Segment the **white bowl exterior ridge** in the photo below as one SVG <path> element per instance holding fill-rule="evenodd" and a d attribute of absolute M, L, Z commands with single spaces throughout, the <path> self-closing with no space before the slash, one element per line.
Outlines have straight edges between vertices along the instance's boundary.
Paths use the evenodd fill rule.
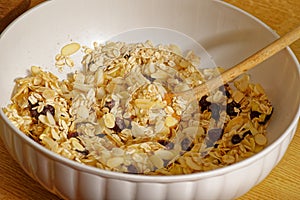
<path fill-rule="evenodd" d="M 4 142 L 14 158 L 30 176 L 36 180 L 49 190 L 67 199 L 129 199 L 139 199 L 143 200 L 148 199 L 204 199 L 233 199 L 242 195 L 264 179 L 282 158 L 296 130 L 295 128 L 282 139 L 282 142 L 262 157 L 236 169 L 228 171 L 216 176 L 209 176 L 202 178 L 200 173 L 173 183 L 171 176 L 169 182 L 167 177 L 163 177 L 163 182 L 155 182 L 155 178 L 136 181 L 121 179 L 116 179 L 116 177 L 101 177 L 98 172 L 92 169 L 85 171 L 78 169 L 78 165 L 72 166 L 68 163 L 62 162 L 55 157 L 48 154 L 47 150 L 38 151 L 32 144 L 25 142 L 23 137 L 14 133 L 15 129 L 8 126 L 7 122 L 1 118 L 0 122 L 1 132 L 7 133 L 1 135 Z"/>

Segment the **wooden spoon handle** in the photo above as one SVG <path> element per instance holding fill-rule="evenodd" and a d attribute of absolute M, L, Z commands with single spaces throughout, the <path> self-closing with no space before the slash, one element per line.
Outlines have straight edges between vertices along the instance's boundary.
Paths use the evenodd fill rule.
<path fill-rule="evenodd" d="M 224 72 L 219 76 L 208 81 L 196 87 L 189 91 L 184 92 L 179 95 L 189 95 L 187 96 L 193 95 L 193 97 L 188 97 L 189 101 L 193 100 L 196 98 L 200 98 L 205 95 L 221 86 L 233 80 L 240 75 L 253 68 L 286 47 L 294 42 L 300 38 L 300 26 L 288 33 L 282 37 L 276 40 L 267 46 L 244 60 L 238 64 L 229 69 Z"/>

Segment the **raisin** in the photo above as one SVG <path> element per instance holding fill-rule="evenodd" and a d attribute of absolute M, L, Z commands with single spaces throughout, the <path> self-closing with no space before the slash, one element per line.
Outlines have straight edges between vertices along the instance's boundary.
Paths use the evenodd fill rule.
<path fill-rule="evenodd" d="M 239 143 L 244 139 L 242 138 L 237 134 L 236 134 L 232 136 L 231 140 L 232 144 L 237 144 Z"/>
<path fill-rule="evenodd" d="M 48 111 L 49 113 L 50 111 L 50 114 L 54 116 L 55 112 L 55 108 L 51 105 L 46 105 L 40 114 L 46 115 Z"/>
<path fill-rule="evenodd" d="M 29 108 L 31 108 L 35 107 L 39 105 L 38 103 L 32 104 L 28 99 Z"/>
<path fill-rule="evenodd" d="M 212 114 L 212 118 L 216 120 L 217 121 L 219 120 L 220 116 L 220 106 L 218 104 L 212 103 L 209 108 L 210 108 L 211 114 Z"/>
<path fill-rule="evenodd" d="M 128 59 L 130 58 L 130 55 L 126 53 L 123 57 L 123 58 Z"/>
<path fill-rule="evenodd" d="M 237 116 L 238 113 L 234 111 L 236 110 L 233 108 L 240 108 L 240 104 L 239 104 L 234 101 L 230 102 L 232 103 L 227 104 L 226 111 L 229 116 Z"/>
<path fill-rule="evenodd" d="M 89 152 L 88 150 L 79 151 L 81 150 L 75 150 L 78 152 L 86 156 L 90 153 Z"/>
<path fill-rule="evenodd" d="M 268 116 L 267 114 L 263 122 L 259 122 L 259 124 L 264 125 L 269 121 L 273 113 L 273 108 L 271 112 Z"/>
<path fill-rule="evenodd" d="M 79 133 L 77 132 L 70 132 L 72 133 L 68 133 L 67 137 L 68 139 L 79 136 Z"/>
<path fill-rule="evenodd" d="M 30 113 L 33 118 L 38 119 L 39 115 L 39 114 L 35 108 L 34 110 L 32 109 L 31 108 Z"/>
<path fill-rule="evenodd" d="M 257 111 L 251 111 L 250 114 L 250 118 L 252 119 L 256 118 L 260 118 L 259 117 L 261 113 Z"/>
<path fill-rule="evenodd" d="M 225 94 L 227 98 L 230 98 L 231 97 L 231 93 L 229 92 L 229 88 L 230 89 L 228 84 L 226 84 L 225 87 Z"/>
<path fill-rule="evenodd" d="M 30 113 L 33 118 L 38 119 L 39 115 L 39 112 L 38 114 L 37 109 L 33 109 L 33 108 L 39 105 L 37 104 L 39 103 L 33 104 L 29 101 L 28 100 Z"/>
<path fill-rule="evenodd" d="M 249 130 L 243 134 L 243 138 L 244 138 L 248 135 L 252 135 L 251 131 Z"/>
<path fill-rule="evenodd" d="M 211 103 L 206 100 L 206 98 L 209 96 L 206 95 L 202 97 L 199 102 L 199 105 L 201 108 L 202 113 L 203 111 L 208 110 L 208 109 L 211 104 Z"/>

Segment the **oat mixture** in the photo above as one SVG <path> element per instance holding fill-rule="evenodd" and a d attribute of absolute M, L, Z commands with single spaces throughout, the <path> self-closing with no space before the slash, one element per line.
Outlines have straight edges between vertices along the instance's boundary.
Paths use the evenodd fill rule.
<path fill-rule="evenodd" d="M 222 70 L 221 68 L 209 69 L 197 69 L 200 59 L 192 51 L 185 54 L 184 59 L 180 49 L 175 45 L 162 45 L 154 46 L 149 40 L 144 43 L 129 44 L 122 42 L 108 42 L 104 44 L 95 43 L 93 48 L 83 47 L 84 56 L 82 62 L 83 70 L 74 72 L 65 80 L 60 80 L 52 73 L 43 71 L 40 67 L 32 66 L 30 76 L 16 79 L 16 86 L 11 99 L 11 104 L 3 109 L 5 113 L 12 123 L 32 139 L 49 149 L 65 157 L 87 165 L 94 166 L 102 169 L 127 173 L 155 175 L 168 175 L 187 174 L 206 171 L 230 165 L 249 157 L 263 149 L 267 145 L 266 128 L 272 113 L 273 109 L 262 87 L 258 84 L 251 83 L 249 75 L 245 75 L 231 83 L 227 84 L 195 101 L 187 102 L 184 98 L 173 94 L 188 90 L 218 75 Z M 81 48 L 79 44 L 73 43 L 64 47 L 60 54 L 56 56 L 56 65 L 61 72 L 65 65 L 72 67 L 75 65 L 70 56 Z"/>

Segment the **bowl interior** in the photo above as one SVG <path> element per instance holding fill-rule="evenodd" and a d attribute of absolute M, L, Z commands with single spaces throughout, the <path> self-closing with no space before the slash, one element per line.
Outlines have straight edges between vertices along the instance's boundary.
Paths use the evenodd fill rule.
<path fill-rule="evenodd" d="M 194 48 L 201 54 L 204 48 L 210 55 L 203 53 L 203 67 L 213 67 L 215 62 L 217 66 L 230 67 L 266 45 L 277 38 L 276 34 L 269 28 L 249 15 L 222 2 L 206 0 L 201 1 L 195 0 L 188 1 L 176 0 L 148 0 L 147 5 L 142 1 L 129 0 L 125 2 L 117 0 L 103 1 L 95 0 L 81 1 L 66 0 L 62 1 L 54 0 L 46 2 L 23 15 L 16 21 L 0 36 L 0 66 L 1 70 L 0 77 L 1 93 L 0 106 L 4 107 L 9 103 L 11 92 L 13 88 L 15 78 L 24 76 L 32 65 L 42 66 L 46 70 L 50 71 L 57 75 L 62 76 L 54 66 L 54 58 L 64 44 L 75 41 L 83 45 L 91 46 L 94 41 L 101 43 L 111 39 L 131 41 L 150 39 L 158 43 L 176 43 L 184 49 Z M 299 67 L 295 57 L 290 50 L 284 50 L 250 72 L 253 81 L 261 83 L 275 108 L 268 131 L 269 145 L 279 138 L 296 118 L 299 112 L 300 92 L 298 87 L 300 83 L 299 72 Z M 80 64 L 81 56 L 76 56 L 75 61 Z"/>

